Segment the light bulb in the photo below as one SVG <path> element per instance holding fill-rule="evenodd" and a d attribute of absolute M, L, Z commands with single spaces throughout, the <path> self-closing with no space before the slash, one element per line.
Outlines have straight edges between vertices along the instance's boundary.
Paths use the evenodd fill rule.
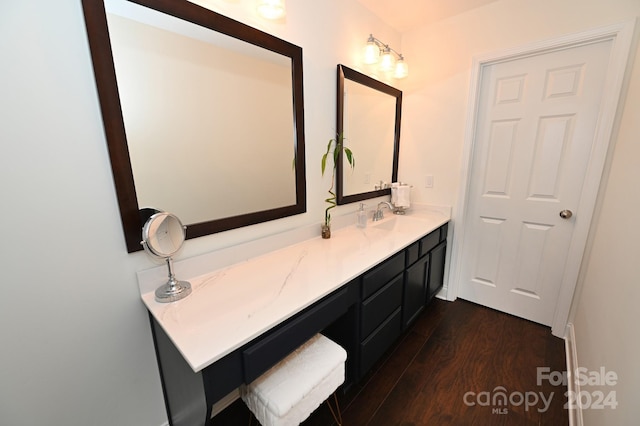
<path fill-rule="evenodd" d="M 395 59 L 393 55 L 388 47 L 387 47 L 383 50 L 380 63 L 380 70 L 384 72 L 388 72 L 393 70 L 394 68 L 395 63 Z"/>
<path fill-rule="evenodd" d="M 408 65 L 404 60 L 404 59 L 401 55 L 400 57 L 396 63 L 395 67 L 394 76 L 396 79 L 400 79 L 404 78 L 408 76 Z"/>
<path fill-rule="evenodd" d="M 273 20 L 281 18 L 286 15 L 286 11 L 285 0 L 259 0 L 257 7 L 258 13 L 264 18 Z"/>
<path fill-rule="evenodd" d="M 364 64 L 373 64 L 377 63 L 380 55 L 380 51 L 379 47 L 375 43 L 372 37 L 370 37 L 365 47 L 364 54 Z"/>

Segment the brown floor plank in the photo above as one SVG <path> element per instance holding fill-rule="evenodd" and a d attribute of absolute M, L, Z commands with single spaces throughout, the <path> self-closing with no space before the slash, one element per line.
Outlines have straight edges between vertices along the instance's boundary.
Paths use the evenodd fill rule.
<path fill-rule="evenodd" d="M 472 376 L 471 371 L 467 370 L 447 369 L 448 374 L 442 374 L 443 370 L 434 367 L 440 365 L 462 365 L 467 364 L 467 359 L 470 355 L 469 351 L 461 351 L 457 348 L 462 344 L 472 343 L 460 338 L 470 334 L 477 321 L 481 320 L 481 311 L 467 311 L 466 303 L 443 318 L 405 373 L 378 411 L 372 424 L 400 424 L 401 419 L 407 424 L 420 424 L 420 420 L 425 413 L 449 411 L 448 407 L 452 405 L 451 401 L 457 399 L 451 391 L 460 387 L 459 381 L 465 380 L 465 375 Z M 460 398 L 453 405 L 453 410 L 460 405 Z M 441 395 L 448 395 L 448 401 L 442 401 Z"/>
<path fill-rule="evenodd" d="M 398 379 L 403 376 L 404 372 L 411 363 L 416 354 L 424 343 L 424 337 L 410 331 L 399 344 L 378 368 L 373 376 L 368 379 L 363 389 L 358 392 L 358 394 L 351 403 L 345 406 L 344 424 L 366 424 L 378 409 L 379 406 L 383 403 L 387 396 L 397 384 Z M 358 409 L 349 409 L 354 401 L 358 401 Z"/>

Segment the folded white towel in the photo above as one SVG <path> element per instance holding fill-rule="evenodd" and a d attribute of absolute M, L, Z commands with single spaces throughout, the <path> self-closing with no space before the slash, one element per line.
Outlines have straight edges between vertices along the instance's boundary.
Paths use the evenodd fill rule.
<path fill-rule="evenodd" d="M 406 208 L 410 207 L 410 194 L 411 186 L 407 185 L 394 183 L 391 189 L 391 200 L 392 204 L 396 207 L 401 207 Z"/>

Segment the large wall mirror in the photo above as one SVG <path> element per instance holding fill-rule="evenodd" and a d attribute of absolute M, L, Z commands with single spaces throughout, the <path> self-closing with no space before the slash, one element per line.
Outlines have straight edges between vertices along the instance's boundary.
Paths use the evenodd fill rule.
<path fill-rule="evenodd" d="M 300 47 L 184 0 L 82 0 L 111 162 L 128 252 L 139 251 L 143 223 L 139 210 L 150 207 L 173 213 L 187 225 L 187 239 L 306 212 L 302 52 Z"/>
<path fill-rule="evenodd" d="M 342 156 L 339 157 L 337 167 L 337 204 L 345 204 L 390 194 L 389 184 L 397 181 L 402 101 L 402 92 L 397 89 L 343 65 L 338 65 L 337 90 L 337 133 L 344 136 L 344 145 L 351 149 L 356 160 L 354 169 L 344 166 Z"/>

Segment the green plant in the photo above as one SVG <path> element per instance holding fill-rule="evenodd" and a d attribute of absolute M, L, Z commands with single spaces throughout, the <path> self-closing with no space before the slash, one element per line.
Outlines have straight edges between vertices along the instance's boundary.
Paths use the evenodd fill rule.
<path fill-rule="evenodd" d="M 334 191 L 336 169 L 339 156 L 343 151 L 349 165 L 353 169 L 355 166 L 355 159 L 351 150 L 343 145 L 345 138 L 340 134 L 334 139 L 330 139 L 327 145 L 326 151 L 323 155 L 321 161 L 321 166 L 322 176 L 324 176 L 327 164 L 327 160 L 330 153 L 333 161 L 331 185 L 328 191 L 331 196 L 324 200 L 330 205 L 325 210 L 325 224 L 328 226 L 331 220 L 330 210 L 336 207 L 336 195 Z"/>

